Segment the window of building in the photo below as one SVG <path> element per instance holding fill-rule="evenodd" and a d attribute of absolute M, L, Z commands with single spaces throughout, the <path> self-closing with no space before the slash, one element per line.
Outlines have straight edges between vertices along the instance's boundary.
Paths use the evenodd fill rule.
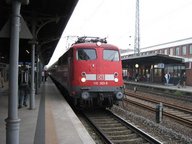
<path fill-rule="evenodd" d="M 192 45 L 190 45 L 190 51 L 189 51 L 191 55 L 192 53 Z"/>
<path fill-rule="evenodd" d="M 160 77 L 162 73 L 162 69 L 154 69 L 154 76 L 156 77 Z"/>
<path fill-rule="evenodd" d="M 182 55 L 186 55 L 187 51 L 187 47 L 185 46 L 183 46 L 182 49 Z"/>
<path fill-rule="evenodd" d="M 166 49 L 165 48 L 164 52 L 167 56 L 168 54 L 168 50 Z"/>
<path fill-rule="evenodd" d="M 180 47 L 176 47 L 175 51 L 175 55 L 178 56 L 179 54 Z"/>
<path fill-rule="evenodd" d="M 164 54 L 164 49 L 161 49 L 160 52 L 162 54 Z"/>
<path fill-rule="evenodd" d="M 173 55 L 173 48 L 170 48 L 170 55 Z"/>

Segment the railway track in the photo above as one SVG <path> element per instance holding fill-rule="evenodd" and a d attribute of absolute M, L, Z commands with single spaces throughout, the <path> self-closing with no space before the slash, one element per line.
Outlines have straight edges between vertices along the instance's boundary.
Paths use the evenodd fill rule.
<path fill-rule="evenodd" d="M 131 93 L 126 91 L 125 95 L 126 94 L 127 95 L 125 99 L 125 101 L 129 102 L 138 106 L 143 107 L 154 112 L 156 111 L 156 107 L 161 101 L 163 104 L 163 115 L 167 116 L 176 120 L 180 123 L 184 125 L 189 126 L 191 129 L 192 127 L 192 109 L 184 107 L 177 105 L 171 104 L 163 101 L 155 100 L 157 99 L 152 99 L 148 97 L 139 95 L 134 93 Z"/>
<path fill-rule="evenodd" d="M 148 144 L 150 143 L 159 144 L 162 142 L 160 142 L 146 133 L 132 125 L 133 124 L 128 123 L 118 116 L 113 113 L 109 110 L 101 110 L 103 111 L 86 112 L 84 111 L 83 113 L 86 118 L 100 136 L 103 141 L 108 144 L 117 144 L 136 143 L 143 143 Z"/>
<path fill-rule="evenodd" d="M 134 89 L 136 86 L 138 91 L 139 90 L 141 92 L 149 93 L 151 94 L 158 95 L 163 97 L 167 97 L 180 100 L 190 102 L 192 102 L 191 95 L 190 93 L 184 92 L 179 92 L 177 95 L 177 90 L 166 90 L 165 92 L 165 89 L 162 89 L 158 87 L 152 87 L 139 85 L 139 86 L 133 84 L 129 84 L 125 83 L 125 84 L 127 87 L 128 88 L 132 90 L 134 90 Z M 179 93 L 179 97 L 178 95 Z"/>

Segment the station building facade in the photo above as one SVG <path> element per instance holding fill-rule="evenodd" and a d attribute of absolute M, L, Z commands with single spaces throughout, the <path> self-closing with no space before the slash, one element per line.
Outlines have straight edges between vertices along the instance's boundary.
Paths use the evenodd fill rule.
<path fill-rule="evenodd" d="M 186 84 L 190 86 L 192 86 L 192 67 L 191 69 L 192 61 L 192 38 L 186 38 L 188 39 L 184 39 L 166 43 L 152 46 L 140 49 L 140 53 L 138 54 L 134 54 L 133 51 L 128 52 L 124 53 L 121 54 L 123 67 L 123 74 L 124 78 L 128 80 L 143 81 L 154 83 L 165 83 L 165 79 L 164 76 L 166 73 L 170 73 L 171 78 L 170 79 L 170 84 L 176 85 L 181 80 L 181 76 L 185 73 L 186 73 L 187 79 Z"/>

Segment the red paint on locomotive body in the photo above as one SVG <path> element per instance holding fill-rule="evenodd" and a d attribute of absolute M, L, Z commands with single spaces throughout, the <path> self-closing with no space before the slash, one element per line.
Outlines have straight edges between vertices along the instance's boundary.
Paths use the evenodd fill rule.
<path fill-rule="evenodd" d="M 117 101 L 123 99 L 123 88 L 122 67 L 121 60 L 119 51 L 117 47 L 109 44 L 103 43 L 98 44 L 96 43 L 77 43 L 72 46 L 59 60 L 57 64 L 58 65 L 56 71 L 52 77 L 62 85 L 68 90 L 70 95 L 76 100 L 74 101 L 84 100 L 93 101 L 93 99 L 97 99 L 96 102 L 100 101 L 102 104 L 104 100 L 106 105 L 106 106 L 110 106 Z"/>
<path fill-rule="evenodd" d="M 74 49 L 73 54 L 75 56 L 73 60 L 74 60 L 74 80 L 72 81 L 72 85 L 77 86 L 121 86 L 123 85 L 122 74 L 122 67 L 119 52 L 117 47 L 111 45 L 105 44 L 100 45 L 102 46 L 98 46 L 95 44 L 91 44 L 87 43 L 89 44 L 79 44 L 74 46 L 73 49 Z M 77 55 L 79 49 L 83 49 L 92 50 L 94 51 L 96 55 L 95 59 L 89 60 L 78 60 Z M 118 60 L 113 60 L 113 58 L 109 58 L 109 60 L 104 60 L 103 57 L 103 52 L 107 50 L 116 51 L 118 55 Z M 83 71 L 85 74 L 86 72 L 86 82 L 82 83 L 81 80 Z M 114 80 L 115 77 L 114 76 L 115 73 L 119 74 L 116 76 L 119 80 L 120 81 L 116 82 Z"/>

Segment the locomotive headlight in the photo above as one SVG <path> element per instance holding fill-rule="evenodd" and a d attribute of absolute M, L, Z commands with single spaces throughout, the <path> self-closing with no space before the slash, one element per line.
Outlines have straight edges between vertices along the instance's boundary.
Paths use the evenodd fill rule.
<path fill-rule="evenodd" d="M 86 82 L 86 78 L 84 77 L 82 77 L 81 80 L 81 82 L 84 82 L 82 83 Z"/>
<path fill-rule="evenodd" d="M 97 42 L 96 44 L 97 46 L 101 46 L 101 42 Z"/>
<path fill-rule="evenodd" d="M 118 78 L 114 78 L 114 81 L 117 82 L 118 82 Z"/>

